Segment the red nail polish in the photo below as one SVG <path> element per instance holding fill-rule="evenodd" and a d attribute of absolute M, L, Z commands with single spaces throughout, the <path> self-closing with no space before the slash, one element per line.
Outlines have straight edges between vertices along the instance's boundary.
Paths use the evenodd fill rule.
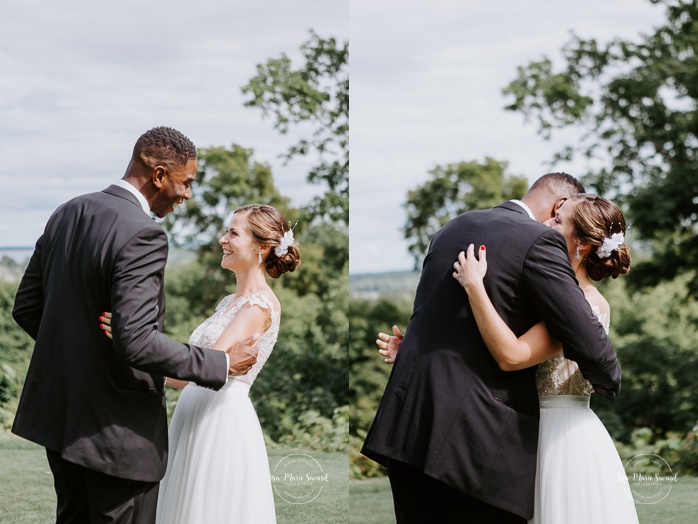
<path fill-rule="evenodd" d="M 481 245 L 480 250 L 485 250 L 485 246 L 483 245 Z"/>
<path fill-rule="evenodd" d="M 104 329 L 104 325 L 102 324 L 100 324 L 100 329 Z"/>

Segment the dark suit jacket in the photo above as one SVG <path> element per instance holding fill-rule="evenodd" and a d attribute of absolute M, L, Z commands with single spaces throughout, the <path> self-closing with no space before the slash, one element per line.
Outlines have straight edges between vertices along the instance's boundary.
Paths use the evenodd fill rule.
<path fill-rule="evenodd" d="M 493 209 L 462 214 L 445 225 L 432 239 L 415 297 L 414 310 L 382 400 L 361 452 L 384 465 L 388 458 L 416 466 L 426 474 L 490 504 L 530 519 L 533 513 L 539 411 L 535 380 L 535 367 L 515 372 L 502 372 L 482 341 L 466 293 L 452 275 L 458 253 L 472 243 L 487 246 L 488 270 L 484 283 L 494 306 L 518 337 L 543 318 L 552 334 L 564 343 L 565 357 L 575 360 L 600 395 L 614 397 L 620 386 L 620 371 L 613 348 L 578 286 L 569 263 L 565 241 L 558 232 L 530 219 L 519 205 L 508 201 Z"/>
<path fill-rule="evenodd" d="M 122 187 L 111 186 L 102 192 L 80 196 L 61 206 L 51 217 L 37 244 L 17 293 L 13 313 L 15 320 L 36 342 L 12 431 L 16 434 L 61 454 L 65 460 L 117 477 L 153 482 L 163 478 L 167 461 L 167 423 L 163 389 L 163 375 L 193 380 L 202 385 L 218 388 L 225 383 L 227 372 L 224 352 L 177 343 L 162 335 L 165 306 L 163 279 L 168 247 L 165 231 L 144 213 L 136 198 Z M 105 311 L 113 311 L 113 343 L 100 331 L 98 317 Z"/>

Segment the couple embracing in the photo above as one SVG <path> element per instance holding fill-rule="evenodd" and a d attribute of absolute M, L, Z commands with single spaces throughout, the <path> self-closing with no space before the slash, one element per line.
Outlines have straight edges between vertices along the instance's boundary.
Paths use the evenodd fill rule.
<path fill-rule="evenodd" d="M 223 299 L 213 315 L 194 331 L 188 344 L 177 343 L 162 334 L 165 307 L 163 279 L 168 247 L 166 232 L 150 218 L 150 213 L 162 218 L 190 196 L 197 171 L 197 152 L 190 140 L 174 129 L 159 126 L 141 135 L 123 178 L 101 192 L 80 196 L 62 205 L 50 218 L 32 256 L 17 292 L 13 313 L 15 320 L 36 342 L 12 431 L 46 448 L 57 496 L 56 523 L 154 523 L 188 523 L 241 522 L 253 524 L 275 522 L 274 502 L 263 433 L 247 393 L 277 341 L 281 305 L 266 280 L 296 269 L 300 254 L 287 220 L 273 207 L 253 204 L 236 210 L 221 240 L 222 266 L 237 275 L 236 293 Z M 184 389 L 174 413 L 168 437 L 164 382 Z"/>
<path fill-rule="evenodd" d="M 620 367 L 607 334 L 610 317 L 609 305 L 590 281 L 623 275 L 630 268 L 630 254 L 624 243 L 625 223 L 619 208 L 605 198 L 585 194 L 580 182 L 565 173 L 550 173 L 536 181 L 521 201 L 507 201 L 492 209 L 465 213 L 451 220 L 433 237 L 425 259 L 409 325 L 404 336 L 394 327 L 394 337 L 381 333 L 378 343 L 394 367 L 362 452 L 387 467 L 398 524 L 455 523 L 560 523 L 638 522 L 620 459 L 610 436 L 588 405 L 591 391 L 612 400 L 620 391 Z"/>

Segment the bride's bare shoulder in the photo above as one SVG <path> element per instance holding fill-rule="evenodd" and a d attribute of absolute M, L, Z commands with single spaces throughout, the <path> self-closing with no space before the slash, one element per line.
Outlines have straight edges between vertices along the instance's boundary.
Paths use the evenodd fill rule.
<path fill-rule="evenodd" d="M 591 305 L 599 308 L 601 314 L 605 316 L 610 315 L 610 307 L 607 301 L 604 296 L 600 293 L 596 287 L 592 286 L 588 286 L 584 291 L 585 296 L 587 300 Z"/>

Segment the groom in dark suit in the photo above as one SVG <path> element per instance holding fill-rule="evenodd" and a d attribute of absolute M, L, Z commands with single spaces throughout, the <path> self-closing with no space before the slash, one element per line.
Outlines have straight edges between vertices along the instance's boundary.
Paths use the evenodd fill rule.
<path fill-rule="evenodd" d="M 484 283 L 495 308 L 518 337 L 542 319 L 553 336 L 563 342 L 565 358 L 574 360 L 599 395 L 613 399 L 620 387 L 620 369 L 608 337 L 588 305 L 571 269 L 565 240 L 560 233 L 540 223 L 554 215 L 558 206 L 571 194 L 585 191 L 576 179 L 563 173 L 552 173 L 537 180 L 522 201 L 509 201 L 489 210 L 467 212 L 451 220 L 434 236 L 425 259 L 411 318 L 380 405 L 361 452 L 388 468 L 398 523 L 522 523 L 533 516 L 539 409 L 535 381 L 535 367 L 515 372 L 502 372 L 483 342 L 462 286 L 452 277 L 454 261 L 471 244 L 487 246 L 488 270 Z"/>
<path fill-rule="evenodd" d="M 163 389 L 164 375 L 189 380 L 216 390 L 226 383 L 229 374 L 245 374 L 256 360 L 253 337 L 223 352 L 174 342 L 162 334 L 165 308 L 163 278 L 169 242 L 163 229 L 150 218 L 149 211 L 162 218 L 190 196 L 197 169 L 196 148 L 185 136 L 173 129 L 159 126 L 143 134 L 136 143 L 124 178 L 101 192 L 79 196 L 55 210 L 37 244 L 16 295 L 13 318 L 36 342 L 12 431 L 45 447 L 57 494 L 57 523 L 151 523 L 155 520 L 158 486 L 167 465 L 167 421 Z M 100 331 L 98 317 L 103 311 L 112 311 L 113 343 Z"/>

